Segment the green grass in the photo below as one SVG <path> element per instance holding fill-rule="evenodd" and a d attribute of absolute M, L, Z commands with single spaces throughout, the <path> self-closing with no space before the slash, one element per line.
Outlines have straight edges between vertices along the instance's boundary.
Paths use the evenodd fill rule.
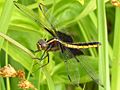
<path fill-rule="evenodd" d="M 97 87 L 97 84 L 91 80 L 87 73 L 83 69 L 82 71 L 80 65 L 80 83 L 84 86 L 84 90 L 110 90 L 110 86 L 112 90 L 119 90 L 120 86 L 119 85 L 120 81 L 119 74 L 119 55 L 120 48 L 119 41 L 120 43 L 119 34 L 119 28 L 120 8 L 114 8 L 108 0 L 93 0 L 84 0 L 84 6 L 77 0 L 44 0 L 44 3 L 40 0 L 34 1 L 36 0 L 19 0 L 19 6 L 23 8 L 21 11 L 16 8 L 12 0 L 0 0 L 0 15 L 1 13 L 0 20 L 0 67 L 4 66 L 8 63 L 12 65 L 16 70 L 20 69 L 25 71 L 27 79 L 32 82 L 35 87 L 39 90 L 70 90 L 67 88 L 71 88 L 71 90 L 83 90 L 83 87 L 73 87 L 68 79 L 63 60 L 61 57 L 59 52 L 50 52 L 50 63 L 45 67 L 38 70 L 39 66 L 47 61 L 47 58 L 42 62 L 37 61 L 33 60 L 32 58 L 41 56 L 42 51 L 34 55 L 30 50 L 37 50 L 36 43 L 39 39 L 45 39 L 43 38 L 50 39 L 51 35 L 42 28 L 41 23 L 46 26 L 50 28 L 49 24 L 42 15 L 40 10 L 38 8 L 38 4 L 41 2 L 45 4 L 47 8 L 47 16 L 50 21 L 59 31 L 64 32 L 72 36 L 75 42 L 83 42 L 98 41 L 102 44 L 99 49 L 99 53 L 95 48 L 91 48 L 87 50 L 82 50 L 85 51 L 85 55 L 81 56 L 78 56 L 79 59 L 88 61 L 96 73 L 99 72 L 100 83 L 104 85 L 104 88 L 100 87 L 101 86 Z M 0 90 L 7 90 L 19 90 L 17 84 L 19 80 L 16 78 L 4 79 L 0 76 Z M 37 62 L 40 64 L 35 65 L 33 64 Z M 110 74 L 111 76 L 111 83 L 110 80 Z M 36 70 L 36 72 L 32 72 Z M 98 58 L 99 55 L 99 60 Z"/>
<path fill-rule="evenodd" d="M 8 30 L 9 25 L 12 14 L 13 8 L 13 4 L 12 0 L 8 0 L 4 3 L 4 7 L 0 7 L 3 9 L 2 12 L 0 19 L 0 32 L 1 32 L 6 34 Z M 10 90 L 10 85 L 9 78 L 6 78 L 6 86 L 8 87 L 5 87 L 5 84 L 2 77 L 0 80 L 1 84 L 0 82 L 0 87 L 2 90 L 6 90 L 4 89 L 7 88 L 7 90 Z M 0 37 L 0 51 L 3 44 L 4 40 L 5 39 Z M 6 59 L 3 61 L 6 61 L 6 64 L 8 59 L 7 57 L 8 57 L 6 53 Z M 2 60 L 2 58 L 0 58 L 1 62 Z M 6 51 L 7 53 L 7 49 L 6 47 Z M 0 4 L 2 2 L 1 0 Z M 1 6 L 3 6 L 2 4 Z M 0 57 L 1 57 L 1 56 L 0 55 Z"/>
<path fill-rule="evenodd" d="M 112 90 L 115 90 L 113 89 L 118 90 L 120 89 L 119 83 L 120 85 L 120 76 L 119 78 L 120 73 L 119 68 L 120 70 L 120 64 L 119 66 L 120 58 L 119 59 L 120 51 L 120 39 L 118 38 L 120 38 L 119 34 L 120 32 L 119 28 L 120 30 L 119 23 L 120 13 L 120 9 L 118 8 L 116 8 L 115 13 L 115 27 L 114 36 L 113 51 L 113 60 L 112 67 L 113 65 L 112 72 Z"/>
<path fill-rule="evenodd" d="M 97 1 L 98 13 L 97 11 L 98 19 L 98 27 L 99 33 L 98 31 L 99 35 L 99 40 L 102 44 L 102 45 L 99 49 L 99 77 L 104 86 L 104 88 L 99 87 L 100 90 L 110 90 L 110 84 L 109 69 L 109 65 L 108 52 L 108 48 L 107 48 L 109 44 L 108 41 L 107 27 L 106 18 L 105 7 L 104 0 L 98 1 L 100 0 Z"/>

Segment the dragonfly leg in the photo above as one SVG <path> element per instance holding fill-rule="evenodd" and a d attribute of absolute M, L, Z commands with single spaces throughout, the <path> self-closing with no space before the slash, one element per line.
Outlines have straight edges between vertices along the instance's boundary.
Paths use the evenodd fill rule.
<path fill-rule="evenodd" d="M 44 60 L 48 55 L 45 55 L 46 52 L 48 54 L 48 52 L 44 51 L 44 52 L 40 58 L 39 60 Z"/>
<path fill-rule="evenodd" d="M 51 47 L 50 45 L 43 53 L 41 57 L 39 58 L 34 58 L 32 59 L 36 59 L 41 61 L 43 60 L 48 56 L 44 54 L 49 52 L 48 51 L 52 48 Z M 37 53 L 39 50 L 36 50 Z"/>
<path fill-rule="evenodd" d="M 32 51 L 35 53 L 39 52 L 41 50 L 35 50 L 37 51 Z"/>
<path fill-rule="evenodd" d="M 47 51 L 47 54 L 45 58 L 48 57 L 47 62 L 47 63 L 46 63 L 39 68 L 41 68 L 47 65 L 48 64 L 49 64 L 49 53 Z"/>
<path fill-rule="evenodd" d="M 40 62 L 46 58 L 47 56 L 48 58 L 48 53 L 47 51 L 47 55 L 45 55 L 46 51 L 44 51 L 44 52 L 40 58 L 32 58 L 35 59 L 40 60 Z M 39 63 L 35 63 L 34 66 L 38 64 Z"/>
<path fill-rule="evenodd" d="M 44 54 L 47 52 L 46 51 L 46 49 L 40 58 L 31 58 L 34 59 L 40 60 L 40 62 L 46 58 L 48 56 Z M 37 61 L 34 65 L 34 66 L 38 64 Z M 36 50 L 37 53 L 39 50 Z"/>
<path fill-rule="evenodd" d="M 35 50 L 30 50 L 31 52 L 36 53 L 40 51 L 41 50 L 37 50 L 33 51 Z"/>
<path fill-rule="evenodd" d="M 35 59 L 40 60 L 40 62 L 46 58 L 47 57 L 48 57 L 48 61 L 44 66 L 48 64 L 49 62 L 49 55 L 48 51 L 50 50 L 52 46 L 49 46 L 43 53 L 41 57 L 39 58 L 32 58 Z M 39 63 L 35 63 L 34 65 L 38 64 Z M 46 56 L 45 54 L 46 52 Z M 43 66 L 42 65 L 42 67 L 43 67 Z"/>
<path fill-rule="evenodd" d="M 44 54 L 47 52 L 45 51 L 44 51 L 44 52 L 40 58 L 34 58 L 32 59 L 36 59 L 41 61 L 43 60 L 48 56 Z"/>
<path fill-rule="evenodd" d="M 37 59 L 40 60 L 44 60 L 47 56 L 48 58 L 48 51 L 51 49 L 52 45 L 50 45 L 43 53 L 41 57 L 42 58 Z M 44 54 L 47 53 L 47 55 Z"/>
<path fill-rule="evenodd" d="M 34 71 L 33 72 L 33 73 L 40 69 L 41 68 L 47 65 L 48 63 L 49 65 L 49 53 L 47 53 L 48 60 L 47 63 L 44 64 L 38 68 Z M 38 64 L 37 62 L 36 64 Z"/>

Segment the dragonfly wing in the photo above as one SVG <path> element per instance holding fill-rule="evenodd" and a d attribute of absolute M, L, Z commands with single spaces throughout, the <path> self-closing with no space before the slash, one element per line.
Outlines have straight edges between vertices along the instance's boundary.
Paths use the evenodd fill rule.
<path fill-rule="evenodd" d="M 71 59 L 70 58 L 72 54 L 70 53 L 69 49 L 65 48 L 67 49 L 63 50 L 62 55 L 64 59 L 64 64 L 65 62 L 66 69 L 68 76 L 69 80 L 71 81 L 73 85 L 75 85 L 79 86 L 79 85 L 80 81 L 79 83 L 80 79 L 80 75 L 79 71 L 81 71 L 79 69 L 78 62 L 75 58 Z"/>
<path fill-rule="evenodd" d="M 39 19 L 38 15 L 34 12 L 32 11 L 34 10 L 29 10 L 31 9 L 27 8 L 27 6 L 25 6 L 16 2 L 17 1 L 13 1 L 15 6 L 24 14 L 36 22 L 40 25 L 42 25 L 42 24 L 39 20 Z M 43 23 L 43 25 L 44 25 L 44 24 Z"/>
<path fill-rule="evenodd" d="M 53 35 L 54 34 L 50 25 L 49 24 L 48 20 L 44 20 L 47 19 L 43 11 L 41 9 L 41 13 L 40 13 L 42 18 L 39 18 L 39 15 L 38 15 L 32 10 L 28 8 L 28 7 L 16 2 L 15 0 L 14 3 L 14 4 L 21 12 L 34 21 L 39 25 L 46 30 L 51 34 Z M 43 19 L 43 17 L 44 17 L 44 18 Z M 46 21 L 48 22 L 45 22 Z"/>
<path fill-rule="evenodd" d="M 89 58 L 88 58 L 84 56 L 80 56 L 79 58 L 72 53 L 70 49 L 65 47 L 65 50 L 62 51 L 64 56 L 66 59 L 66 61 L 65 62 L 68 75 L 69 76 L 71 81 L 75 84 L 79 85 L 80 81 L 80 71 L 83 71 L 87 73 L 93 81 L 102 87 L 104 86 L 101 84 L 96 71 L 95 70 L 90 64 Z M 72 59 L 69 59 L 70 58 Z"/>
<path fill-rule="evenodd" d="M 79 86 L 79 82 L 80 78 L 79 69 L 77 65 L 77 62 L 75 60 L 69 59 L 71 60 L 65 61 L 65 64 L 68 76 L 69 80 L 75 85 Z"/>
<path fill-rule="evenodd" d="M 78 60 L 80 65 L 84 70 L 91 78 L 93 81 L 102 87 L 104 87 L 100 82 L 100 80 L 99 80 L 97 72 L 95 70 L 90 64 L 88 60 L 89 58 L 84 57 L 86 56 L 82 56 L 78 58 L 76 57 L 75 56 L 76 60 Z"/>
<path fill-rule="evenodd" d="M 48 10 L 45 5 L 44 6 L 41 2 L 39 5 L 40 11 L 42 12 L 43 18 L 44 16 L 45 22 L 46 20 L 48 25 L 50 29 L 51 30 L 47 30 L 52 36 L 56 36 L 57 38 L 57 32 L 55 27 L 52 21 L 57 21 L 53 14 L 53 11 L 55 10 L 51 10 L 51 8 Z M 52 7 L 53 7 L 53 6 L 52 5 Z M 51 13 L 50 14 L 50 12 L 51 12 Z"/>

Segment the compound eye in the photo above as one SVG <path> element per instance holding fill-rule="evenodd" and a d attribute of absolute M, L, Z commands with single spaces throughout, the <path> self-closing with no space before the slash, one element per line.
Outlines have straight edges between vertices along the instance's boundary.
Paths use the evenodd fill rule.
<path fill-rule="evenodd" d="M 41 48 L 43 49 L 47 47 L 47 45 L 44 41 L 44 43 L 41 43 Z"/>
<path fill-rule="evenodd" d="M 37 44 L 38 49 L 40 50 L 44 50 L 47 46 L 47 42 L 45 40 L 41 39 L 40 39 Z"/>

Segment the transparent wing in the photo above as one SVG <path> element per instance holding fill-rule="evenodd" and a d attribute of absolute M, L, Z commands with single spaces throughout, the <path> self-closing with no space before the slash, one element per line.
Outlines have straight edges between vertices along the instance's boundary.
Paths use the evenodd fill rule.
<path fill-rule="evenodd" d="M 43 4 L 41 3 L 40 2 L 39 7 L 42 13 L 46 19 L 46 20 L 52 27 L 53 28 L 56 26 L 54 25 L 58 23 L 58 21 L 57 19 L 54 15 L 55 7 L 54 3 L 49 9 Z"/>
<path fill-rule="evenodd" d="M 47 30 L 49 33 L 54 33 L 52 35 L 57 37 L 56 31 L 57 32 L 55 27 L 53 23 L 53 21 L 57 23 L 57 21 L 53 14 L 54 9 L 54 5 L 52 6 L 53 7 L 48 10 L 45 5 L 44 6 L 41 2 L 39 5 L 39 8 L 42 13 L 44 17 L 45 21 L 47 21 L 48 25 L 50 29 L 49 31 Z"/>
<path fill-rule="evenodd" d="M 40 11 L 38 16 L 37 13 L 36 13 L 32 10 L 28 8 L 28 7 L 18 3 L 15 1 L 14 0 L 14 4 L 21 12 L 34 21 L 48 32 L 53 36 L 56 36 L 57 37 L 56 31 L 57 32 L 55 28 L 55 27 L 52 22 L 54 21 L 56 24 L 58 22 L 54 16 L 55 15 L 51 15 L 53 14 L 49 12 L 52 12 L 54 11 L 54 6 L 53 4 L 52 8 L 48 9 L 46 6 L 41 3 L 40 2 L 39 7 Z"/>
<path fill-rule="evenodd" d="M 39 15 L 38 15 L 32 10 L 23 5 L 18 3 L 15 1 L 14 0 L 14 4 L 21 12 L 34 21 L 48 32 L 53 36 L 57 36 L 55 32 L 56 32 L 56 30 L 50 21 L 49 18 L 51 16 L 49 12 L 48 11 L 48 10 L 45 5 L 44 6 L 41 2 L 39 5 L 40 11 Z M 53 19 L 55 17 L 52 17 L 52 21 Z"/>
<path fill-rule="evenodd" d="M 43 22 L 40 22 L 38 15 L 34 12 L 32 11 L 34 10 L 31 10 L 25 6 L 16 2 L 17 1 L 13 1 L 14 5 L 24 14 L 33 20 L 38 24 L 43 26 L 45 25 L 41 23 Z"/>
<path fill-rule="evenodd" d="M 91 66 L 89 62 L 91 61 L 88 62 L 89 58 L 87 56 L 87 58 L 82 56 L 78 58 L 76 56 L 75 58 L 80 61 L 79 62 L 80 65 L 84 70 L 91 78 L 93 81 L 102 87 L 105 87 L 100 83 L 100 79 L 99 81 L 98 75 L 93 67 Z"/>
<path fill-rule="evenodd" d="M 48 11 L 48 10 L 45 5 L 44 5 L 41 3 L 39 3 L 39 8 L 45 20 L 46 21 L 47 21 L 50 26 L 53 27 L 53 26 L 50 20 L 51 16 L 51 15 Z"/>
<path fill-rule="evenodd" d="M 75 58 L 71 59 L 70 60 L 71 54 L 73 57 L 73 54 L 70 53 L 69 49 L 65 48 L 66 49 L 62 51 L 62 57 L 63 55 L 65 65 L 67 72 L 69 80 L 73 83 L 72 84 L 79 86 L 80 77 L 79 70 L 80 69 L 78 65 L 78 62 Z"/>
<path fill-rule="evenodd" d="M 71 52 L 69 48 L 65 48 L 65 50 L 63 50 L 63 54 L 66 60 L 65 63 L 68 75 L 70 78 L 70 79 L 72 82 L 73 83 L 77 85 L 79 85 L 80 79 L 80 74 L 81 76 L 80 71 L 83 71 L 87 73 L 93 81 L 102 87 L 104 86 L 100 83 L 100 82 L 97 74 L 95 70 L 90 64 L 87 59 L 90 59 L 88 58 L 83 56 L 79 56 L 79 58 L 76 56 L 74 56 L 73 52 Z M 69 59 L 70 58 L 72 59 Z"/>

